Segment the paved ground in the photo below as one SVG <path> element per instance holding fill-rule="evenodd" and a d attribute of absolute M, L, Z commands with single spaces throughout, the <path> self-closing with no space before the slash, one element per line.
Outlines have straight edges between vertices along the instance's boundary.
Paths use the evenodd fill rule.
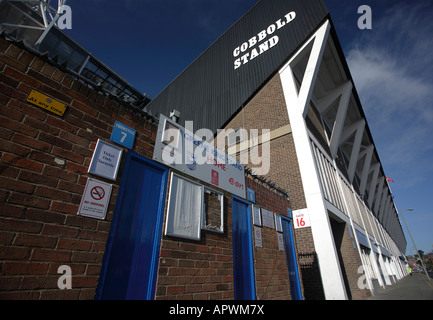
<path fill-rule="evenodd" d="M 384 290 L 381 290 L 374 295 L 365 300 L 433 300 L 433 278 L 428 282 L 427 277 L 424 273 L 413 273 L 413 276 L 407 276 L 393 285 L 389 286 Z"/>

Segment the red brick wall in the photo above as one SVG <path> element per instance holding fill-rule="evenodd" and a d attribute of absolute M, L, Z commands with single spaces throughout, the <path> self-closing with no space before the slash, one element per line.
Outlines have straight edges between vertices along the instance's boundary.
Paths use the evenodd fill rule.
<path fill-rule="evenodd" d="M 156 299 L 160 300 L 164 299 L 175 300 L 211 300 L 234 299 L 233 258 L 232 229 L 231 197 L 229 193 L 224 193 L 224 233 L 222 234 L 201 230 L 201 241 L 195 241 L 167 236 L 163 235 L 161 244 L 158 275 L 156 293 Z M 164 223 L 163 230 L 165 230 L 165 218 Z M 167 192 L 167 201 L 169 196 Z"/>
<path fill-rule="evenodd" d="M 267 129 L 274 130 L 284 126 L 290 123 L 287 113 L 285 100 L 279 75 L 277 74 L 248 102 L 241 112 L 237 115 L 227 124 L 226 128 L 236 129 L 240 127 L 247 129 Z M 271 181 L 281 188 L 287 191 L 290 196 L 290 204 L 293 210 L 302 209 L 306 207 L 306 203 L 299 168 L 296 152 L 292 135 L 288 134 L 275 139 L 270 142 L 270 169 L 265 178 Z M 315 253 L 314 241 L 312 237 L 311 228 L 295 229 L 296 249 L 298 255 L 304 295 L 306 299 L 323 299 L 324 297 L 318 262 Z M 267 205 L 272 205 L 272 201 L 265 198 L 264 200 Z"/>
<path fill-rule="evenodd" d="M 358 270 L 362 263 L 358 250 L 355 246 L 354 241 L 348 228 L 352 228 L 348 224 L 342 222 L 338 223 L 333 219 L 331 219 L 331 223 L 337 250 L 340 261 L 340 265 L 345 283 L 347 293 L 349 298 L 358 297 L 366 297 L 371 295 L 371 291 L 367 289 L 363 289 L 359 287 L 358 282 L 359 278 L 365 273 L 358 273 Z"/>
<path fill-rule="evenodd" d="M 271 300 L 291 300 L 288 269 L 285 251 L 280 251 L 278 243 L 277 230 L 261 226 L 262 242 L 262 247 L 258 247 L 254 245 L 254 262 L 257 296 L 259 300 L 273 299 Z M 290 207 L 289 201 L 278 192 L 270 188 L 261 182 L 253 179 L 247 176 L 247 186 L 255 191 L 256 205 L 277 214 L 287 216 L 287 207 Z"/>
<path fill-rule="evenodd" d="M 300 271 L 302 277 L 304 292 L 304 296 L 306 300 L 321 300 L 325 299 L 319 265 L 319 262 L 316 255 L 314 243 L 312 235 L 311 226 L 306 228 L 298 229 L 295 230 L 296 246 L 296 250 L 298 254 Z"/>
<path fill-rule="evenodd" d="M 114 122 L 118 120 L 137 130 L 134 152 L 151 158 L 157 128 L 141 116 L 131 111 L 108 97 L 90 89 L 48 62 L 5 40 L 0 38 L 0 234 L 0 299 L 93 299 L 98 279 L 117 194 L 121 173 L 115 183 L 106 220 L 102 221 L 77 216 L 77 212 L 88 176 L 87 171 L 98 138 L 109 141 Z M 63 102 L 69 106 L 64 117 L 56 116 L 25 101 L 32 88 Z M 60 265 L 69 265 L 72 270 L 72 290 L 58 290 L 57 283 L 60 276 L 57 272 Z"/>
<path fill-rule="evenodd" d="M 225 193 L 224 224 L 224 234 L 218 234 L 202 230 L 200 242 L 164 236 L 162 238 L 156 294 L 156 299 L 234 299 L 233 260 L 232 227 L 232 218 L 230 194 Z M 290 299 L 290 289 L 285 251 L 279 251 L 277 236 L 277 230 L 262 226 L 263 248 L 254 247 L 254 263 L 257 294 L 257 298 L 262 300 L 269 299 Z M 248 175 L 246 181 L 247 186 L 254 189 L 256 193 L 256 202 L 258 206 L 283 215 L 287 215 L 287 208 L 290 202 L 280 194 L 259 182 L 255 181 Z"/>
<path fill-rule="evenodd" d="M 240 113 L 233 118 L 226 126 L 226 129 L 237 129 L 241 127 L 248 130 L 253 129 L 259 129 L 259 134 L 262 134 L 261 129 L 275 130 L 290 124 L 286 108 L 286 104 L 279 75 L 277 74 L 247 103 Z M 288 134 L 275 139 L 270 142 L 270 169 L 268 174 L 264 175 L 267 179 L 273 182 L 279 187 L 285 190 L 290 194 L 291 204 L 294 210 L 305 208 L 306 205 L 296 152 L 292 135 Z M 254 168 L 256 165 L 250 163 L 250 168 Z"/>
<path fill-rule="evenodd" d="M 234 295 L 233 274 L 233 251 L 231 239 L 231 231 L 229 228 L 224 235 L 206 233 L 199 243 L 185 240 L 181 241 L 171 238 L 164 237 L 161 244 L 161 256 L 160 254 L 156 299 L 204 300 L 233 299 Z"/>
<path fill-rule="evenodd" d="M 108 141 L 115 121 L 119 121 L 137 130 L 137 134 L 133 151 L 151 159 L 157 129 L 155 125 L 114 100 L 91 89 L 63 71 L 53 63 L 36 56 L 4 39 L 0 39 L 0 229 L 0 299 L 93 299 L 94 297 L 122 174 L 123 162 L 116 182 L 107 181 L 114 185 L 107 216 L 105 221 L 76 216 L 87 179 L 94 176 L 86 174 L 98 139 Z M 203 231 L 202 240 L 198 242 L 162 237 L 156 299 L 230 299 L 234 298 L 232 230 L 230 195 L 226 193 L 224 235 Z M 285 253 L 277 250 L 276 231 L 263 228 L 264 248 L 255 248 L 257 292 L 260 299 L 287 299 L 289 295 L 288 279 Z M 247 178 L 248 185 L 256 190 L 257 203 L 271 211 L 286 214 L 288 200 L 266 187 Z M 25 101 L 32 88 L 70 106 L 63 117 L 56 116 Z M 59 290 L 57 283 L 60 277 L 57 269 L 64 264 L 72 268 L 72 290 Z"/>

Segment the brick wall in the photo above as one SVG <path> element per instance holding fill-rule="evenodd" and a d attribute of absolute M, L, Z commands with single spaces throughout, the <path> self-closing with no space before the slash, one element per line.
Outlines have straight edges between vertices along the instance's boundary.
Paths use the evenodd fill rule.
<path fill-rule="evenodd" d="M 218 190 L 224 194 L 224 234 L 201 230 L 200 241 L 196 241 L 162 235 L 156 293 L 156 300 L 211 300 L 234 299 L 233 258 L 232 227 L 231 194 Z M 167 194 L 166 209 L 168 202 L 169 192 Z M 165 230 L 166 218 L 162 229 Z M 187 177 L 192 180 L 198 180 Z"/>
<path fill-rule="evenodd" d="M 259 129 L 259 135 L 262 129 L 268 129 L 272 131 L 290 124 L 286 108 L 285 100 L 279 75 L 277 74 L 249 101 L 239 114 L 234 117 L 225 127 L 233 129 L 243 128 L 248 130 L 253 129 Z M 290 194 L 291 202 L 294 210 L 305 208 L 306 205 L 296 152 L 292 135 L 288 134 L 275 139 L 270 142 L 270 169 L 268 174 L 264 175 L 267 179 L 273 182 Z M 256 165 L 250 163 L 249 167 L 255 167 Z"/>
<path fill-rule="evenodd" d="M 340 265 L 345 283 L 347 293 L 349 298 L 358 297 L 366 297 L 371 295 L 371 291 L 367 289 L 363 289 L 359 287 L 358 282 L 359 278 L 365 273 L 358 273 L 358 269 L 362 264 L 361 258 L 355 245 L 355 241 L 352 237 L 348 229 L 350 226 L 342 222 L 338 223 L 333 219 L 331 219 L 335 242 L 340 262 Z"/>
<path fill-rule="evenodd" d="M 200 242 L 176 238 L 163 235 L 161 243 L 161 249 L 156 294 L 156 299 L 177 299 L 181 300 L 196 299 L 234 299 L 233 260 L 232 225 L 231 199 L 230 194 L 224 193 L 224 233 L 220 234 L 202 230 Z M 262 226 L 263 248 L 254 247 L 254 264 L 257 294 L 257 298 L 262 300 L 269 299 L 290 299 L 290 289 L 285 251 L 279 250 L 276 230 Z M 256 202 L 258 206 L 283 215 L 287 215 L 287 209 L 289 202 L 285 197 L 261 183 L 247 176 L 246 185 L 256 191 Z"/>
<path fill-rule="evenodd" d="M 94 297 L 122 174 L 122 162 L 117 181 L 113 182 L 86 174 L 98 139 L 108 141 L 116 119 L 138 131 L 133 151 L 148 158 L 152 156 L 157 126 L 110 97 L 101 94 L 79 81 L 53 62 L 36 55 L 0 37 L 0 203 L 0 299 L 93 299 Z M 203 231 L 202 240 L 197 242 L 162 236 L 156 295 L 156 299 L 232 299 L 234 295 L 232 230 L 230 194 L 225 193 L 224 234 Z M 289 299 L 290 293 L 285 253 L 278 250 L 276 231 L 263 227 L 264 248 L 254 248 L 257 289 L 259 299 Z M 80 216 L 77 213 L 86 182 L 89 176 L 114 184 L 106 219 L 102 221 Z M 286 215 L 288 202 L 285 198 L 274 191 L 249 178 L 247 184 L 256 190 L 257 204 L 271 211 Z M 32 88 L 68 105 L 68 110 L 62 118 L 25 101 Z M 64 265 L 70 266 L 72 273 L 72 290 L 59 290 L 58 281 L 61 275 L 57 270 Z"/>
<path fill-rule="evenodd" d="M 114 185 L 106 221 L 100 221 L 76 215 L 88 176 L 87 171 L 98 138 L 108 141 L 115 121 L 119 121 L 137 130 L 134 152 L 151 158 L 157 127 L 109 97 L 102 95 L 76 80 L 49 61 L 39 57 L 0 37 L 0 226 L 0 299 L 93 299 L 96 288 L 121 176 L 121 171 Z M 56 116 L 25 101 L 32 88 L 70 106 L 64 117 Z M 60 265 L 69 265 L 72 270 L 72 290 L 59 290 L 57 284 L 60 275 L 57 271 Z"/>
<path fill-rule="evenodd" d="M 298 229 L 295 230 L 296 246 L 296 250 L 298 254 L 299 260 L 298 260 L 303 283 L 304 293 L 305 300 L 323 300 L 325 299 L 322 282 L 319 265 L 319 262 L 316 255 L 314 243 L 312 235 L 311 226 L 306 228 Z"/>
<path fill-rule="evenodd" d="M 271 131 L 282 127 L 290 123 L 287 113 L 281 82 L 278 73 L 249 101 L 239 114 L 234 117 L 225 127 L 235 129 L 242 127 L 246 129 L 270 129 Z M 306 204 L 297 156 L 292 135 L 288 134 L 270 141 L 270 169 L 268 174 L 263 177 L 274 183 L 279 187 L 287 191 L 290 196 L 290 203 L 293 210 L 305 208 Z M 324 299 L 324 296 L 318 261 L 316 256 L 314 242 L 312 237 L 311 228 L 295 229 L 296 249 L 298 255 L 304 295 L 306 299 Z M 267 200 L 267 204 L 271 205 L 272 201 Z M 255 165 L 249 164 L 250 168 Z"/>
<path fill-rule="evenodd" d="M 262 247 L 256 246 L 254 241 L 254 261 L 255 275 L 257 295 L 257 299 L 262 300 L 272 299 L 273 300 L 291 300 L 290 289 L 289 276 L 286 256 L 286 252 L 279 249 L 277 230 L 263 226 L 257 228 L 261 229 L 262 241 Z M 256 205 L 277 214 L 287 216 L 287 207 L 291 207 L 289 201 L 282 195 L 276 191 L 271 189 L 261 182 L 248 177 L 247 180 L 247 186 L 255 191 Z M 253 227 L 253 239 L 254 237 L 254 225 Z"/>

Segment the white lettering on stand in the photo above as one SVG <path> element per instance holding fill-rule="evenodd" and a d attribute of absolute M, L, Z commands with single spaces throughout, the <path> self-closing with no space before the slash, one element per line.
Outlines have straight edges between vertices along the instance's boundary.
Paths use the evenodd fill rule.
<path fill-rule="evenodd" d="M 234 62 L 234 68 L 235 70 L 272 48 L 276 46 L 279 42 L 279 37 L 275 35 L 265 41 L 266 38 L 285 26 L 296 18 L 296 13 L 293 11 L 285 15 L 285 19 L 278 19 L 275 23 L 270 25 L 266 30 L 263 30 L 236 48 L 234 49 L 233 54 L 234 58 L 239 57 Z M 260 45 L 256 48 L 252 48 L 258 45 Z M 246 53 L 244 53 L 248 50 L 252 50 Z M 259 44 L 260 42 L 264 43 Z"/>

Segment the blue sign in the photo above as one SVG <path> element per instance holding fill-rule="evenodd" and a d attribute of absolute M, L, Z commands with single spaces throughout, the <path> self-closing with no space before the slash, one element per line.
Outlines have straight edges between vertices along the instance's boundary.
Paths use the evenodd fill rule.
<path fill-rule="evenodd" d="M 291 208 L 289 207 L 287 207 L 288 217 L 289 219 L 293 219 L 293 213 Z"/>
<path fill-rule="evenodd" d="M 113 128 L 112 134 L 110 140 L 129 149 L 132 149 L 134 143 L 136 132 L 137 131 L 133 129 L 117 121 L 116 121 Z"/>
<path fill-rule="evenodd" d="M 253 189 L 249 188 L 247 188 L 247 197 L 250 202 L 254 203 L 256 202 L 255 197 L 255 191 Z"/>

